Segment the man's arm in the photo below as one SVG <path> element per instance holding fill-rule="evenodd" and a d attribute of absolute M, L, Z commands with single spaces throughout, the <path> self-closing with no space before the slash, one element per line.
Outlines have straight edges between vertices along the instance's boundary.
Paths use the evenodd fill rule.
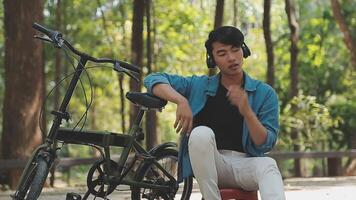
<path fill-rule="evenodd" d="M 267 130 L 258 119 L 255 114 L 252 110 L 249 104 L 247 104 L 248 107 L 246 112 L 245 112 L 243 116 L 244 116 L 251 138 L 255 145 L 259 146 L 265 143 L 265 142 L 267 138 Z"/>
<path fill-rule="evenodd" d="M 161 83 L 155 85 L 152 90 L 153 94 L 161 98 L 174 103 L 177 104 L 176 119 L 174 123 L 174 129 L 175 127 L 177 133 L 184 133 L 182 134 L 188 133 L 192 130 L 193 122 L 193 116 L 191 108 L 190 108 L 188 100 L 182 95 L 180 94 L 176 91 L 169 85 L 167 84 Z"/>
<path fill-rule="evenodd" d="M 251 138 L 254 144 L 258 146 L 264 144 L 267 138 L 267 130 L 258 119 L 254 112 L 249 104 L 246 92 L 241 88 L 237 85 L 233 85 L 228 88 L 227 98 L 228 97 L 231 104 L 236 106 L 239 110 L 239 111 L 244 118 L 248 128 L 250 135 Z"/>
<path fill-rule="evenodd" d="M 177 133 L 187 133 L 189 134 L 192 128 L 193 120 L 192 112 L 188 101 L 185 97 L 189 96 L 192 77 L 183 77 L 178 75 L 163 73 L 154 73 L 147 76 L 144 80 L 144 84 L 148 91 L 159 97 L 174 103 L 177 105 L 176 116 L 176 120 L 174 125 Z"/>
<path fill-rule="evenodd" d="M 175 128 L 177 133 L 185 134 L 189 134 L 192 128 L 193 122 L 193 117 L 192 112 L 187 99 L 168 84 L 164 83 L 159 83 L 155 85 L 154 84 L 152 91 L 154 95 L 171 102 L 175 103 L 177 106 L 176 115 L 176 119 L 174 124 L 174 128 Z"/>

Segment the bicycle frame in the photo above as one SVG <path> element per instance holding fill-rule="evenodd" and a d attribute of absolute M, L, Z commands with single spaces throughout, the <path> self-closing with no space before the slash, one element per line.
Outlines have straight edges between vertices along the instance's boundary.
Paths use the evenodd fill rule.
<path fill-rule="evenodd" d="M 124 179 L 131 169 L 137 158 L 132 162 L 131 166 L 124 171 L 124 166 L 129 156 L 130 151 L 134 149 L 137 155 L 141 156 L 145 163 L 145 160 L 150 160 L 147 162 L 151 162 L 170 180 L 175 182 L 175 178 L 161 166 L 153 156 L 140 145 L 137 139 L 142 134 L 140 126 L 144 113 L 147 108 L 141 108 L 138 113 L 136 118 L 132 126 L 127 134 L 108 133 L 92 131 L 84 131 L 80 133 L 72 130 L 64 129 L 58 129 L 57 139 L 66 143 L 79 144 L 90 144 L 103 147 L 104 149 L 103 161 L 106 163 L 107 171 L 103 170 L 106 176 L 105 181 L 106 184 L 135 186 L 143 188 L 162 190 L 162 191 L 169 192 L 172 188 L 167 186 L 147 183 Z M 111 146 L 116 146 L 123 147 L 116 169 L 112 169 L 109 148 Z M 173 143 L 166 143 L 161 146 L 176 147 Z M 83 199 L 86 199 L 90 193 L 89 191 L 84 195 Z"/>

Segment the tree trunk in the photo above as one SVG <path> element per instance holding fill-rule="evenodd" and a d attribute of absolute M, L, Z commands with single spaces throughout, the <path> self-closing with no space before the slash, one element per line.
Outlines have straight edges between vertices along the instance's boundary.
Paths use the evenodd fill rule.
<path fill-rule="evenodd" d="M 68 12 L 66 12 L 69 7 L 70 2 L 68 1 L 61 1 L 61 7 L 62 11 L 61 15 L 62 19 L 61 20 L 62 28 L 61 30 L 64 35 L 68 35 L 67 31 L 64 27 L 63 25 L 66 24 L 71 20 L 69 16 L 68 17 Z M 72 69 L 70 64 L 66 59 L 62 59 L 61 75 L 62 74 L 68 74 L 71 69 Z M 64 145 L 61 150 L 61 155 L 64 157 L 69 157 L 70 153 L 70 148 L 67 146 L 69 145 Z M 70 180 L 71 172 L 70 168 L 64 168 L 63 170 L 63 174 L 65 174 L 65 179 L 68 184 L 70 183 Z M 70 82 L 66 81 L 62 83 L 63 85 L 62 89 L 63 88 L 68 88 Z"/>
<path fill-rule="evenodd" d="M 233 0 L 233 25 L 236 26 L 237 26 L 237 21 L 238 15 L 237 17 L 238 11 L 237 0 Z"/>
<path fill-rule="evenodd" d="M 214 30 L 222 26 L 223 22 L 224 6 L 224 0 L 216 0 L 215 19 L 214 17 Z M 209 76 L 215 75 L 217 70 L 216 67 L 214 68 L 209 68 Z"/>
<path fill-rule="evenodd" d="M 290 97 L 291 99 L 298 94 L 298 74 L 297 63 L 298 49 L 297 45 L 299 36 L 299 26 L 296 17 L 296 12 L 295 8 L 294 1 L 290 0 L 285 0 L 285 8 L 288 18 L 288 22 L 291 33 L 290 34 L 290 40 L 291 44 L 290 49 L 290 53 L 291 57 L 290 62 L 290 75 L 291 79 L 290 88 Z M 303 176 L 302 168 L 302 164 L 300 159 L 295 159 L 294 162 L 295 175 L 298 176 Z M 297 140 L 299 136 L 299 132 L 295 129 L 293 129 L 291 135 L 292 140 L 295 141 Z M 294 151 L 300 151 L 300 146 L 296 143 L 293 147 Z M 296 108 L 292 108 L 293 111 Z"/>
<path fill-rule="evenodd" d="M 146 149 L 150 149 L 160 143 L 160 137 L 157 132 L 157 118 L 156 111 L 154 110 L 148 110 L 146 114 Z M 147 39 L 146 43 L 147 53 L 147 62 L 148 73 L 149 75 L 152 71 L 152 63 L 153 63 L 152 59 L 152 55 L 151 24 L 151 0 L 146 0 L 146 15 Z"/>
<path fill-rule="evenodd" d="M 28 1 L 16 0 L 4 0 L 5 49 L 5 90 L 3 112 L 3 122 L 2 157 L 5 159 L 17 158 L 18 159 L 27 159 L 32 152 L 42 141 L 42 137 L 40 129 L 38 125 L 39 112 L 43 102 L 42 96 L 43 92 L 43 48 L 42 43 L 33 39 L 33 35 L 35 35 L 35 31 L 32 27 L 32 22 L 41 22 L 43 18 L 43 1 L 39 0 Z M 9 182 L 10 188 L 14 189 L 23 169 L 13 169 L 9 171 Z"/>
<path fill-rule="evenodd" d="M 273 87 L 274 87 L 275 78 L 274 75 L 274 60 L 273 47 L 273 43 L 271 38 L 270 23 L 270 14 L 271 4 L 271 0 L 265 0 L 264 3 L 264 7 L 263 26 L 264 36 L 265 40 L 267 56 L 267 83 Z"/>
<path fill-rule="evenodd" d="M 131 55 L 132 63 L 137 66 L 141 68 L 143 61 L 143 19 L 144 15 L 145 5 L 142 1 L 143 0 L 134 0 L 133 11 L 132 37 L 131 40 Z M 141 91 L 141 78 L 141 74 L 139 76 L 139 80 L 138 84 L 135 80 L 131 79 L 130 80 L 130 91 Z M 136 115 L 138 111 L 138 107 L 132 104 L 130 104 L 130 126 L 132 125 Z"/>
<path fill-rule="evenodd" d="M 214 24 L 214 29 L 215 29 L 222 26 L 223 22 L 224 6 L 224 0 L 217 0 L 216 5 L 215 15 Z"/>
<path fill-rule="evenodd" d="M 341 176 L 342 174 L 342 159 L 340 158 L 329 158 L 327 159 L 328 167 L 328 176 Z"/>
<path fill-rule="evenodd" d="M 340 5 L 338 1 L 339 0 L 331 0 L 332 9 L 334 17 L 338 25 L 344 36 L 344 42 L 346 46 L 350 52 L 351 56 L 351 62 L 353 66 L 354 69 L 356 69 L 356 45 L 355 40 L 353 40 L 351 32 L 347 26 L 344 18 L 342 15 Z"/>
<path fill-rule="evenodd" d="M 298 91 L 298 64 L 297 66 L 298 49 L 297 45 L 299 38 L 299 26 L 296 17 L 296 12 L 295 8 L 294 1 L 288 0 L 286 0 L 286 10 L 288 17 L 288 22 L 291 33 L 290 36 L 290 40 L 291 44 L 290 51 L 291 58 L 290 63 L 290 69 L 291 85 L 290 83 L 291 91 L 291 95 L 290 93 L 291 98 L 297 95 Z"/>
<path fill-rule="evenodd" d="M 126 133 L 126 125 L 125 108 L 125 96 L 123 86 L 124 80 L 124 76 L 123 74 L 119 74 L 118 77 L 120 92 L 120 110 L 121 122 L 122 132 L 125 133 Z"/>
<path fill-rule="evenodd" d="M 125 107 L 126 109 L 125 102 L 125 95 L 123 87 L 124 81 L 124 76 L 121 72 L 118 76 L 120 91 L 120 108 L 121 122 L 122 132 L 125 133 L 126 133 L 126 122 Z M 126 12 L 124 6 L 121 4 L 119 7 L 120 12 L 122 17 L 121 24 L 123 39 L 122 38 L 123 46 L 127 47 L 128 45 L 126 42 L 126 31 L 125 26 L 126 16 Z"/>
<path fill-rule="evenodd" d="M 61 64 L 62 66 L 61 51 L 58 49 L 56 49 L 55 60 L 55 82 L 58 84 L 61 78 Z M 62 23 L 61 0 L 57 0 L 56 14 L 55 19 L 56 30 L 62 31 L 62 27 L 61 29 Z M 54 110 L 58 110 L 60 105 L 60 88 L 58 87 L 56 87 L 54 91 Z M 51 173 L 50 180 L 50 186 L 52 187 L 54 186 L 55 176 L 55 165 L 51 168 L 50 175 Z M 57 146 L 57 142 L 53 145 Z"/>

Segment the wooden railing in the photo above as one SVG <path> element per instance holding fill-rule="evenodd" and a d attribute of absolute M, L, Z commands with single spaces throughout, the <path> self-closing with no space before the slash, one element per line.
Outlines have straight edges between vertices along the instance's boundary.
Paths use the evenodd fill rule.
<path fill-rule="evenodd" d="M 7 175 L 9 173 L 6 173 L 8 170 L 18 168 L 23 168 L 26 166 L 27 160 L 25 159 L 0 159 L 0 184 L 6 183 Z M 91 158 L 64 158 L 56 159 L 54 165 L 57 167 L 66 168 L 68 169 L 75 166 L 84 165 L 90 165 L 97 161 L 101 159 L 100 157 L 93 157 Z M 115 160 L 119 158 L 119 155 L 114 155 L 110 157 Z"/>
<path fill-rule="evenodd" d="M 342 157 L 356 158 L 356 149 L 352 149 L 354 150 L 344 151 L 337 151 L 317 152 L 272 152 L 268 154 L 267 155 L 277 160 L 292 159 L 301 158 L 299 159 L 306 158 L 344 158 Z"/>
<path fill-rule="evenodd" d="M 342 158 L 356 158 L 356 149 L 351 149 L 353 150 L 343 151 L 338 151 L 316 152 L 271 152 L 271 153 L 267 155 L 273 158 L 278 161 L 289 159 L 327 159 L 327 176 L 338 176 L 343 175 L 342 160 Z"/>
<path fill-rule="evenodd" d="M 356 149 L 352 150 L 346 151 L 338 151 L 316 152 L 272 152 L 266 155 L 271 157 L 277 160 L 277 161 L 289 159 L 313 159 L 326 158 L 328 163 L 328 176 L 334 176 L 341 175 L 341 159 L 346 157 L 351 158 L 356 158 Z M 87 165 L 91 164 L 100 159 L 101 158 L 61 158 L 56 160 L 56 167 L 70 168 L 74 166 L 83 165 Z M 13 159 L 1 160 L 0 158 L 0 174 L 4 175 L 4 172 L 10 169 L 17 168 L 23 168 L 26 164 L 27 160 L 19 159 Z M 118 158 L 118 154 L 112 157 L 114 158 Z"/>
<path fill-rule="evenodd" d="M 58 167 L 70 168 L 71 167 L 81 165 L 88 165 L 92 164 L 97 161 L 101 159 L 100 157 L 93 157 L 91 158 L 62 158 L 56 159 L 55 164 Z M 21 159 L 0 159 L 0 172 L 6 170 L 16 168 L 24 168 L 27 162 L 27 160 Z M 114 159 L 114 160 L 119 158 L 119 155 L 112 155 L 111 158 Z"/>

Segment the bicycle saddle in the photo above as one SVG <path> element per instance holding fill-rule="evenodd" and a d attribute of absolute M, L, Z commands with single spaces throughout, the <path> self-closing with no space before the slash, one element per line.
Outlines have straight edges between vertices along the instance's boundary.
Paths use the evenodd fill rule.
<path fill-rule="evenodd" d="M 149 108 L 159 109 L 163 107 L 167 104 L 167 101 L 153 95 L 149 93 L 131 92 L 127 92 L 125 97 L 135 104 Z"/>

